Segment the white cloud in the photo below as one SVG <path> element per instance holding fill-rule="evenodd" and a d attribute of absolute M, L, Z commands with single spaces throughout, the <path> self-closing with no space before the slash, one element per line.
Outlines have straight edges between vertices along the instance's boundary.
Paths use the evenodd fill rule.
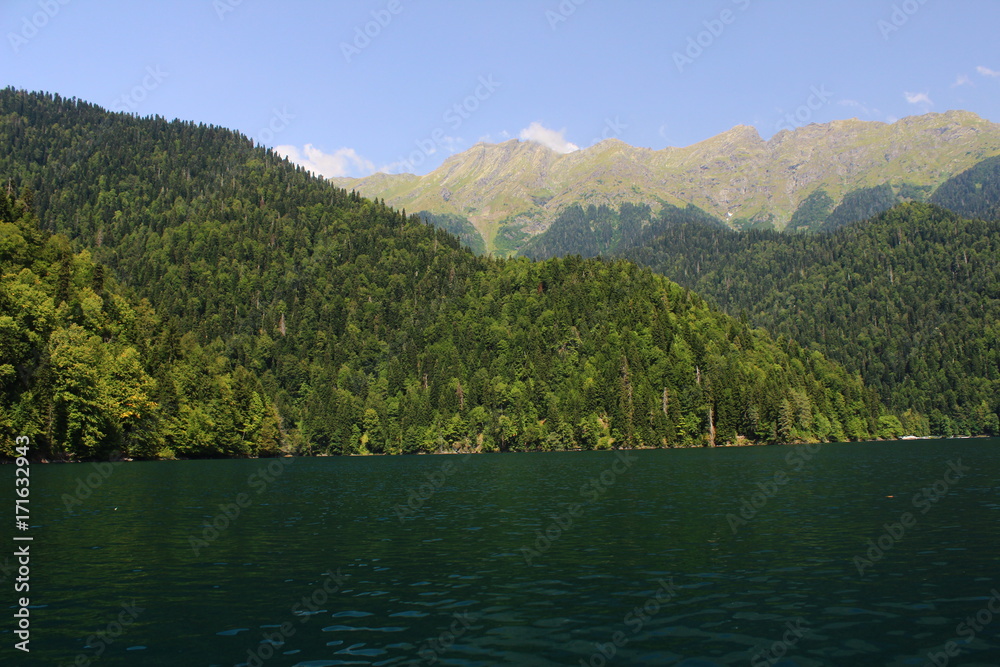
<path fill-rule="evenodd" d="M 977 72 L 983 76 L 990 77 L 1000 77 L 1000 71 L 996 71 L 991 69 L 984 66 L 977 66 Z"/>
<path fill-rule="evenodd" d="M 296 146 L 288 145 L 281 145 L 274 148 L 275 152 L 286 157 L 292 162 L 326 178 L 349 176 L 365 176 L 375 172 L 375 164 L 359 155 L 353 148 L 341 148 L 330 154 L 325 153 L 311 144 L 306 144 L 301 153 Z"/>
<path fill-rule="evenodd" d="M 927 93 L 917 93 L 905 92 L 904 94 L 908 103 L 931 106 L 934 104 Z"/>
<path fill-rule="evenodd" d="M 534 122 L 520 132 L 520 139 L 535 142 L 547 147 L 556 152 L 563 154 L 570 153 L 579 150 L 579 146 L 567 141 L 564 136 L 565 130 L 558 131 L 545 128 L 540 122 Z"/>
<path fill-rule="evenodd" d="M 956 81 L 952 85 L 952 87 L 958 87 L 968 85 L 974 85 L 970 77 L 966 75 L 962 74 L 957 76 Z"/>

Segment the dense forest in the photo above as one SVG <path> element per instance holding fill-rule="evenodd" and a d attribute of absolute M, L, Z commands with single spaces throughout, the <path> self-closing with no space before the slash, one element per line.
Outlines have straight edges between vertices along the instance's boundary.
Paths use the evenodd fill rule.
<path fill-rule="evenodd" d="M 800 204 L 792 216 L 786 230 L 792 232 L 803 232 L 819 230 L 823 226 L 833 210 L 834 201 L 823 188 L 818 188 L 808 195 Z"/>
<path fill-rule="evenodd" d="M 698 292 L 731 314 L 744 314 L 751 323 L 819 351 L 861 375 L 893 412 L 910 415 L 904 422 L 928 420 L 927 429 L 936 434 L 1000 434 L 1000 282 L 1000 220 L 971 220 L 929 204 L 907 203 L 861 223 L 843 227 L 830 234 L 784 234 L 771 231 L 733 232 L 704 224 L 677 225 L 650 244 L 623 254 Z M 970 177 L 956 177 L 958 186 L 946 182 L 948 199 L 985 211 L 981 187 Z"/>
<path fill-rule="evenodd" d="M 127 456 L 247 456 L 277 453 L 378 453 L 707 445 L 741 441 L 836 440 L 898 435 L 904 428 L 857 376 L 788 338 L 773 340 L 763 331 L 712 309 L 698 295 L 630 262 L 569 257 L 538 262 L 477 257 L 453 236 L 404 213 L 331 186 L 237 133 L 213 126 L 112 113 L 78 100 L 7 89 L 0 92 L 0 170 L 6 184 L 0 220 L 0 340 L 5 362 L 0 368 L 0 450 L 9 455 L 14 435 L 29 434 L 48 457 L 88 458 L 119 449 Z"/>
<path fill-rule="evenodd" d="M 464 217 L 448 213 L 436 214 L 425 210 L 419 212 L 418 216 L 426 223 L 442 229 L 458 237 L 461 242 L 475 253 L 481 255 L 486 253 L 486 245 L 482 236 L 476 228 Z"/>
<path fill-rule="evenodd" d="M 910 201 L 926 202 L 931 186 L 919 186 L 909 183 L 904 183 L 894 186 L 887 183 L 878 186 L 853 190 L 846 193 L 842 201 L 834 207 L 834 201 L 823 188 L 818 188 L 808 195 L 799 205 L 785 229 L 788 232 L 832 232 L 844 226 L 869 219 L 892 208 L 899 203 Z"/>
<path fill-rule="evenodd" d="M 983 161 L 970 169 L 948 180 L 937 189 L 930 198 L 931 202 L 965 216 L 990 220 L 1000 220 L 1000 156 Z"/>
<path fill-rule="evenodd" d="M 74 254 L 67 237 L 42 231 L 31 211 L 30 195 L 14 200 L 0 189 L 0 348 L 3 362 L 0 366 L 0 431 L 5 455 L 11 452 L 9 440 L 14 433 L 35 435 L 48 456 L 63 454 L 78 458 L 107 457 L 116 451 L 143 458 L 156 457 L 172 446 L 189 453 L 216 452 L 222 455 L 277 455 L 282 437 L 279 416 L 257 379 L 242 366 L 234 366 L 219 355 L 218 346 L 201 347 L 191 333 L 181 334 L 173 323 L 164 324 L 145 300 L 134 302 L 123 296 L 112 275 L 85 250 Z"/>
<path fill-rule="evenodd" d="M 651 242 L 676 226 L 690 223 L 723 229 L 731 229 L 724 222 L 691 204 L 682 208 L 662 201 L 659 211 L 654 215 L 650 206 L 624 203 L 617 209 L 606 205 L 571 206 L 562 211 L 546 231 L 532 238 L 519 250 L 519 254 L 534 259 L 544 259 L 574 254 L 586 257 L 618 255 Z M 927 201 L 929 188 L 905 183 L 897 186 L 888 184 L 849 191 L 838 206 L 823 188 L 818 188 L 804 199 L 793 214 L 785 232 L 830 232 L 850 224 L 868 219 L 904 201 Z M 987 198 L 982 183 L 984 174 L 989 174 L 994 188 L 999 179 L 984 163 L 962 176 L 964 180 L 952 179 L 937 192 L 950 192 L 949 201 L 957 201 L 960 196 L 968 202 L 966 215 L 981 217 L 980 209 L 987 200 L 996 203 L 997 198 Z M 752 222 L 746 219 L 734 220 L 733 227 L 747 231 L 774 230 L 771 220 Z M 459 223 L 445 220 L 441 226 L 449 231 L 461 230 Z M 993 169 L 1000 169 L 1000 161 L 996 161 Z"/>
<path fill-rule="evenodd" d="M 692 204 L 682 208 L 664 202 L 658 214 L 654 216 L 649 205 L 635 205 L 624 203 L 617 209 L 605 205 L 571 206 L 561 212 L 546 231 L 534 237 L 521 249 L 520 254 L 533 259 L 545 259 L 573 254 L 588 257 L 607 255 L 640 246 L 651 241 L 674 226 L 691 222 L 724 228 L 725 224 Z"/>
<path fill-rule="evenodd" d="M 865 220 L 890 209 L 898 203 L 898 199 L 892 187 L 888 183 L 875 187 L 859 189 L 846 193 L 842 202 L 833 210 L 820 227 L 820 231 L 831 232 L 849 224 Z"/>

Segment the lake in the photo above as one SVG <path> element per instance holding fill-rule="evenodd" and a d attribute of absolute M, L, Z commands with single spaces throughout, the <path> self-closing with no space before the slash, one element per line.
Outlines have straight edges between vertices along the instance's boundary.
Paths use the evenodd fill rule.
<path fill-rule="evenodd" d="M 13 649 L 12 622 L 3 624 L 3 664 L 76 665 L 524 665 L 997 665 L 1000 656 L 1000 440 L 971 439 L 706 449 L 437 456 L 147 462 L 32 466 L 31 660 Z M 13 466 L 2 466 L 4 507 L 12 506 Z M 13 609 L 12 574 L 4 574 L 6 599 Z"/>

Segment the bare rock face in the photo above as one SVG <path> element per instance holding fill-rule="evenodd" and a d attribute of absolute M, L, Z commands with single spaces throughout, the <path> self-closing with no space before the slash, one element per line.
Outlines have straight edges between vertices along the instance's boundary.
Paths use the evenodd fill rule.
<path fill-rule="evenodd" d="M 529 234 L 541 233 L 567 205 L 645 203 L 658 210 L 661 201 L 679 205 L 691 203 L 726 221 L 770 220 L 782 230 L 801 201 L 821 187 L 838 203 L 852 190 L 888 183 L 934 187 L 988 157 L 1000 155 L 1000 126 L 965 111 L 907 117 L 892 124 L 851 119 L 781 131 L 765 142 L 754 128 L 742 125 L 692 146 L 654 151 L 612 139 L 563 155 L 535 143 L 513 140 L 498 144 L 481 143 L 448 158 L 440 167 L 425 176 L 376 174 L 362 179 L 333 179 L 336 184 L 408 210 L 458 214 L 467 217 L 483 236 L 490 252 L 499 227 L 513 223 Z"/>

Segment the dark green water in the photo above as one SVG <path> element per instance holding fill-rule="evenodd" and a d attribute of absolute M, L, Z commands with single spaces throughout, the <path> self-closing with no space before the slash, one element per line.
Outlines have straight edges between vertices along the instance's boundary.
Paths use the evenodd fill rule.
<path fill-rule="evenodd" d="M 116 665 L 380 665 L 425 664 L 456 665 L 732 665 L 925 665 L 931 653 L 953 665 L 1000 665 L 1000 600 L 989 601 L 1000 583 L 1000 440 L 960 440 L 824 445 L 813 455 L 806 446 L 634 452 L 626 460 L 612 452 L 423 457 L 126 463 L 115 466 L 104 480 L 92 465 L 32 465 L 31 660 L 15 651 L 10 613 L 1 633 L 3 664 L 73 664 Z M 90 476 L 97 489 L 67 510 L 66 501 Z M 12 506 L 13 466 L 2 467 L 4 508 Z M 418 509 L 400 519 L 398 507 L 421 490 L 427 497 Z M 746 523 L 734 520 L 744 499 L 760 506 Z M 869 538 L 888 547 L 865 565 Z M 239 516 L 229 520 L 220 507 L 240 502 Z M 4 602 L 13 609 L 12 576 L 7 575 Z M 777 474 L 785 483 L 752 497 Z M 253 476 L 271 465 L 270 481 Z M 969 469 L 949 473 L 949 460 Z"/>

